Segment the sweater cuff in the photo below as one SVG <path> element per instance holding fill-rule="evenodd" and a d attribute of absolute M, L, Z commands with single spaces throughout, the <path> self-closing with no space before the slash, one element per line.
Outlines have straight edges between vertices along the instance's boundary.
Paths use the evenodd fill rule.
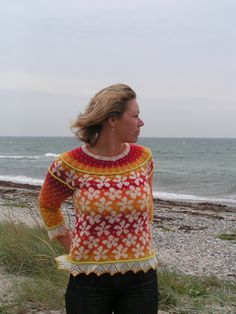
<path fill-rule="evenodd" d="M 54 227 L 48 228 L 48 235 L 51 241 L 52 240 L 53 240 L 62 236 L 65 236 L 70 230 L 66 223 L 64 221 L 63 223 Z"/>

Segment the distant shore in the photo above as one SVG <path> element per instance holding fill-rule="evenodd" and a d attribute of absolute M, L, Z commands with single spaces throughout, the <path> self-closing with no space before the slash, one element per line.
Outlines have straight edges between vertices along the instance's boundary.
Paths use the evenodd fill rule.
<path fill-rule="evenodd" d="M 230 206 L 207 202 L 195 203 L 155 199 L 154 221 L 153 228 L 153 236 L 161 267 L 181 273 L 203 276 L 215 275 L 222 279 L 236 281 L 236 240 L 229 241 L 220 239 L 219 236 L 223 234 L 233 234 L 236 230 L 236 208 Z M 0 181 L 0 221 L 10 219 L 16 222 L 25 223 L 31 225 L 35 223 L 42 223 L 38 213 L 38 209 L 37 200 L 40 186 Z M 63 207 L 66 215 L 70 212 L 73 219 L 73 213 L 71 201 L 67 201 Z"/>

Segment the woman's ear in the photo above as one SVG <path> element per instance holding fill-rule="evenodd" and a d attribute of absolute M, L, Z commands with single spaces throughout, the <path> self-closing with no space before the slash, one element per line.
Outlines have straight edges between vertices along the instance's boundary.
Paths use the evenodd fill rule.
<path fill-rule="evenodd" d="M 112 116 L 108 118 L 108 123 L 111 128 L 115 128 L 117 119 L 117 117 L 113 116 Z"/>

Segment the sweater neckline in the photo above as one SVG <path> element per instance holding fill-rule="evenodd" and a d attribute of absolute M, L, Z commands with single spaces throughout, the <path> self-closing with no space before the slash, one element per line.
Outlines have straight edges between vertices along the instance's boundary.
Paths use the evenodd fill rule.
<path fill-rule="evenodd" d="M 119 160 L 124 157 L 125 157 L 129 154 L 130 150 L 130 144 L 126 143 L 125 144 L 125 149 L 120 154 L 112 156 L 107 156 L 99 155 L 95 154 L 88 150 L 88 149 L 85 143 L 82 147 L 82 151 L 87 155 L 97 160 L 108 161 L 114 161 L 112 162 Z"/>

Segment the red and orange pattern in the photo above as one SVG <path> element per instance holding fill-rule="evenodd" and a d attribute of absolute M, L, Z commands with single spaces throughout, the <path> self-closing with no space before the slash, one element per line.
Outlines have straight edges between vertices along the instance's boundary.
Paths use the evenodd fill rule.
<path fill-rule="evenodd" d="M 39 198 L 39 204 L 42 217 L 48 229 L 50 238 L 60 237 L 68 231 L 60 208 L 62 203 L 69 197 L 73 196 L 76 215 L 76 224 L 73 233 L 72 245 L 69 255 L 60 256 L 56 259 L 60 268 L 69 270 L 74 275 L 81 273 L 89 274 L 93 272 L 99 275 L 106 272 L 113 274 L 119 272 L 124 273 L 130 270 L 136 272 L 140 270 L 146 271 L 157 266 L 157 260 L 153 248 L 150 223 L 153 216 L 153 204 L 151 184 L 153 169 L 153 162 L 151 152 L 147 148 L 133 144 L 126 144 L 126 149 L 122 154 L 109 158 L 95 155 L 88 151 L 85 145 L 68 152 L 62 154 L 51 166 L 41 190 Z"/>

